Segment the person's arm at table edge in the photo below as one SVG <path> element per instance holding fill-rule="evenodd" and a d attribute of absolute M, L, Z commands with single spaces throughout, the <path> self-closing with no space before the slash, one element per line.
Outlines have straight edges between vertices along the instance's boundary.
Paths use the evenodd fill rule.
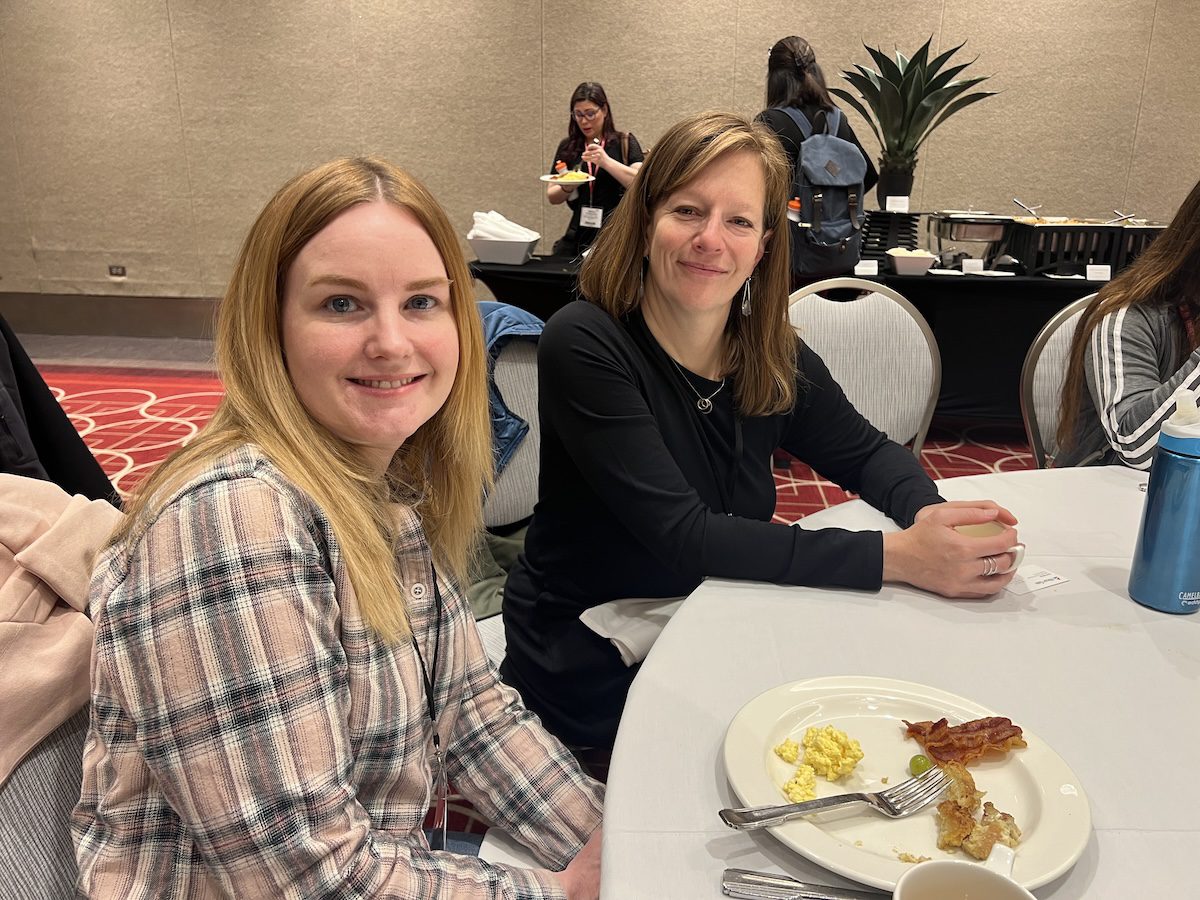
<path fill-rule="evenodd" d="M 1181 387 L 1200 389 L 1200 349 L 1193 351 L 1184 361 L 1181 367 L 1164 382 L 1160 378 L 1157 360 L 1160 342 L 1177 341 L 1178 337 L 1162 327 L 1173 320 L 1163 311 L 1134 306 L 1111 312 L 1104 317 L 1090 336 L 1085 349 L 1085 379 L 1107 440 L 1126 465 L 1144 470 L 1150 467 L 1161 427 L 1174 411 L 1173 393 Z"/>
<path fill-rule="evenodd" d="M 777 583 L 879 588 L 882 567 L 882 548 L 878 533 L 858 533 L 835 528 L 810 532 L 775 523 L 727 515 L 709 508 L 682 474 L 621 355 L 620 342 L 614 338 L 621 327 L 598 308 L 579 303 L 565 308 L 550 321 L 538 346 L 542 420 L 563 443 L 578 470 L 602 502 L 649 551 L 679 574 L 697 580 L 710 576 L 763 580 Z"/>

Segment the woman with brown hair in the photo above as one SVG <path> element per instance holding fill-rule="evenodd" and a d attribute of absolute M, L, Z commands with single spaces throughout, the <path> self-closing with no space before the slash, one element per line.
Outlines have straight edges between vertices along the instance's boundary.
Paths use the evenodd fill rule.
<path fill-rule="evenodd" d="M 553 205 L 567 203 L 572 211 L 571 221 L 564 235 L 554 244 L 554 255 L 574 257 L 591 245 L 631 183 L 644 157 L 641 147 L 633 134 L 618 131 L 604 88 L 597 82 L 584 82 L 577 86 L 570 99 L 570 116 L 567 136 L 557 147 L 550 174 L 556 174 L 560 165 L 565 170 L 578 168 L 596 179 L 585 184 L 555 183 L 547 185 L 547 199 Z"/>
<path fill-rule="evenodd" d="M 1200 185 L 1196 183 L 1167 228 L 1129 267 L 1102 288 L 1080 318 L 1071 348 L 1057 436 L 1060 449 L 1054 460 L 1055 467 L 1122 464 L 1139 469 L 1151 468 L 1161 426 L 1174 410 L 1173 394 L 1180 388 L 1200 389 L 1200 338 L 1195 321 L 1200 314 Z"/>
<path fill-rule="evenodd" d="M 659 141 L 580 272 L 581 301 L 566 306 L 549 321 L 539 345 L 541 456 L 539 497 L 523 554 L 508 579 L 503 609 L 509 653 L 500 671 L 551 730 L 572 745 L 611 746 L 635 665 L 625 665 L 613 645 L 584 626 L 580 614 L 614 600 L 686 596 L 706 576 L 877 589 L 884 580 L 904 581 L 950 596 L 987 597 L 1005 586 L 1016 536 L 1010 528 L 988 541 L 964 538 L 951 526 L 1014 519 L 991 503 L 944 504 L 913 455 L 876 430 L 853 409 L 819 358 L 797 338 L 787 319 L 789 264 L 784 218 L 789 174 L 786 158 L 770 130 L 739 115 L 716 112 L 693 116 L 671 127 Z M 808 531 L 770 522 L 776 500 L 770 454 L 781 446 L 906 526 L 900 533 Z"/>
<path fill-rule="evenodd" d="M 267 203 L 244 242 L 219 313 L 215 350 L 227 395 L 208 426 L 146 481 L 98 566 L 89 600 L 95 624 L 91 715 L 80 799 L 73 816 L 81 895 L 85 896 L 591 898 L 598 896 L 601 790 L 495 676 L 460 590 L 492 467 L 481 323 L 457 237 L 443 210 L 422 185 L 386 161 L 338 159 L 293 179 Z M 513 831 L 551 872 L 492 866 L 445 842 L 444 818 L 447 779 L 490 819 Z M 421 828 L 431 802 L 444 823 L 427 835 Z"/>

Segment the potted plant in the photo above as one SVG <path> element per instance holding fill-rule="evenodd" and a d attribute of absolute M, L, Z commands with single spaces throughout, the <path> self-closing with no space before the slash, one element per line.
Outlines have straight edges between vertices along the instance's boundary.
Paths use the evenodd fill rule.
<path fill-rule="evenodd" d="M 953 80 L 974 61 L 946 67 L 947 63 L 963 43 L 929 60 L 931 37 L 909 59 L 897 50 L 894 61 L 881 50 L 864 45 L 878 67 L 878 71 L 859 64 L 841 74 L 858 92 L 858 98 L 843 88 L 831 88 L 831 92 L 849 104 L 864 117 L 881 145 L 880 176 L 876 192 L 880 208 L 885 206 L 887 196 L 905 196 L 911 193 L 918 149 L 933 131 L 948 118 L 968 106 L 997 92 L 993 91 L 970 91 L 988 76 Z"/>

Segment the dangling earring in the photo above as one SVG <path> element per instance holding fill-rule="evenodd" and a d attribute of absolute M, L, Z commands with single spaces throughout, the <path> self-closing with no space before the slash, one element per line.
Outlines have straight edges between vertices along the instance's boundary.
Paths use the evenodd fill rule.
<path fill-rule="evenodd" d="M 741 315 L 745 317 L 749 317 L 751 313 L 751 287 L 752 275 L 745 280 L 742 294 Z"/>

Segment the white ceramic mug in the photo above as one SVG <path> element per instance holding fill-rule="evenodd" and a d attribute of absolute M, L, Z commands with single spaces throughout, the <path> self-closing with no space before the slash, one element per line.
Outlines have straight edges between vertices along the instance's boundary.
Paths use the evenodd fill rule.
<path fill-rule="evenodd" d="M 893 900 L 987 900 L 1036 900 L 1034 895 L 1009 878 L 1015 857 L 1014 851 L 998 843 L 985 862 L 973 862 L 961 859 L 929 861 L 917 864 L 900 878 L 893 894 Z"/>
<path fill-rule="evenodd" d="M 955 530 L 964 535 L 971 537 L 990 537 L 1004 532 L 1006 527 L 996 522 L 989 522 L 980 524 L 955 526 Z M 1006 569 L 995 574 L 1007 574 L 1016 570 L 1021 564 L 1025 555 L 1025 544 L 1018 543 L 1006 551 L 1013 554 L 1014 562 Z"/>

